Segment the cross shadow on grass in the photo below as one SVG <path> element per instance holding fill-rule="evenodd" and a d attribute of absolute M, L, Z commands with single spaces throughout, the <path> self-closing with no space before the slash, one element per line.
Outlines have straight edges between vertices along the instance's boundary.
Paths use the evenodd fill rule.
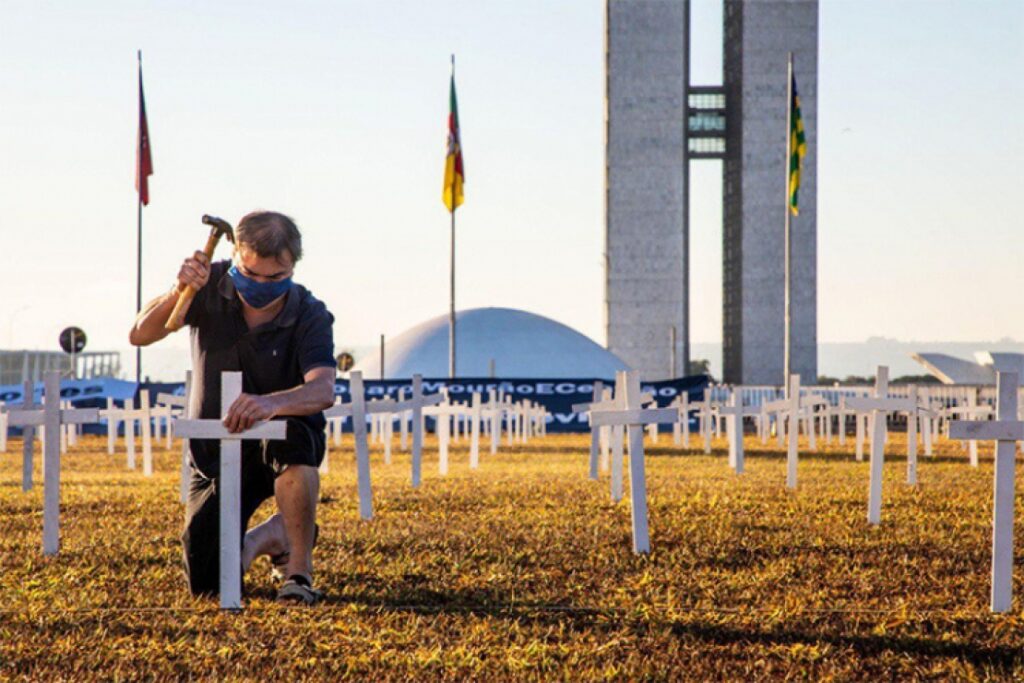
<path fill-rule="evenodd" d="M 397 582 L 370 575 L 349 575 L 344 578 L 347 588 L 327 597 L 324 604 L 337 607 L 357 605 L 375 612 L 460 616 L 492 619 L 542 627 L 558 626 L 577 632 L 588 631 L 620 636 L 625 632 L 639 639 L 650 638 L 680 640 L 689 647 L 761 645 L 765 647 L 803 645 L 812 646 L 829 645 L 860 658 L 873 658 L 889 653 L 928 659 L 955 659 L 1009 674 L 1024 662 L 1024 649 L 1008 644 L 985 644 L 984 639 L 971 643 L 961 636 L 954 640 L 928 635 L 871 632 L 874 622 L 858 623 L 836 621 L 832 615 L 795 615 L 793 625 L 770 626 L 760 623 L 757 611 L 750 613 L 750 626 L 718 623 L 722 614 L 709 610 L 707 620 L 697 617 L 693 620 L 661 619 L 651 612 L 641 617 L 624 610 L 530 601 L 512 601 L 506 593 L 477 588 L 466 590 L 432 588 L 428 577 L 409 574 Z M 827 624 L 818 620 L 823 617 L 832 620 Z"/>

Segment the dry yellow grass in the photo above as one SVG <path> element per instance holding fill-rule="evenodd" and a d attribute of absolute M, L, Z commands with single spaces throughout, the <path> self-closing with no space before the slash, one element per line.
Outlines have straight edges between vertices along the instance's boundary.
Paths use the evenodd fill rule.
<path fill-rule="evenodd" d="M 628 500 L 611 505 L 606 474 L 598 484 L 587 478 L 587 436 L 553 436 L 491 456 L 483 453 L 480 471 L 468 470 L 464 443 L 455 448 L 451 475 L 441 479 L 430 440 L 420 491 L 408 486 L 408 455 L 396 452 L 394 464 L 384 467 L 379 450 L 373 451 L 375 520 L 358 520 L 351 449 L 335 450 L 323 490 L 317 579 L 330 598 L 312 609 L 277 607 L 265 559 L 249 577 L 245 613 L 221 614 L 213 602 L 187 596 L 178 561 L 182 510 L 177 497 L 177 451 L 158 451 L 154 478 L 124 470 L 124 455 L 106 456 L 104 440 L 90 437 L 63 460 L 62 552 L 52 559 L 40 556 L 42 490 L 20 491 L 20 441 L 13 440 L 0 465 L 0 679 L 336 678 L 346 675 L 386 680 L 542 678 L 546 679 L 967 678 L 1024 678 L 1024 622 L 1019 605 L 1010 616 L 992 616 L 987 609 L 992 475 L 990 452 L 974 470 L 958 445 L 944 444 L 935 458 L 921 458 L 919 488 L 906 487 L 902 437 L 893 435 L 885 477 L 883 525 L 873 529 L 866 524 L 867 464 L 853 461 L 851 446 L 801 458 L 799 490 L 785 491 L 784 453 L 748 438 L 747 472 L 738 478 L 727 469 L 722 440 L 711 457 L 671 448 L 665 435 L 647 458 L 653 552 L 646 558 L 631 554 Z"/>

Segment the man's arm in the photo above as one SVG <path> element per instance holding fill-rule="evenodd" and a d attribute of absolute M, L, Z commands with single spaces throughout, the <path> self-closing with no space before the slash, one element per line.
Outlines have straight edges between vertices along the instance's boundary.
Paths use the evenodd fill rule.
<path fill-rule="evenodd" d="M 198 291 L 206 285 L 209 279 L 210 271 L 209 261 L 203 252 L 197 250 L 193 256 L 185 260 L 180 270 L 175 284 L 170 291 L 150 301 L 138 315 L 129 335 L 130 344 L 137 346 L 147 346 L 164 338 L 170 334 L 165 325 L 179 298 L 179 287 L 191 285 Z"/>
<path fill-rule="evenodd" d="M 313 368 L 304 374 L 304 383 L 293 388 L 265 395 L 257 395 L 242 393 L 231 406 L 223 422 L 229 432 L 236 433 L 252 427 L 256 422 L 282 416 L 302 416 L 317 413 L 334 404 L 334 380 L 336 371 L 334 367 L 323 366 Z"/>

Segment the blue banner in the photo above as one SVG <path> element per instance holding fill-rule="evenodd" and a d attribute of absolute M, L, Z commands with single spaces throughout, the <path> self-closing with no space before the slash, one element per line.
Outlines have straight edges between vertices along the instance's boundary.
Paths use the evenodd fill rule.
<path fill-rule="evenodd" d="M 470 378 L 447 379 L 427 378 L 423 380 L 423 391 L 428 394 L 436 393 L 447 387 L 451 401 L 470 403 L 474 392 L 480 392 L 483 403 L 487 403 L 490 390 L 500 392 L 513 401 L 528 400 L 546 407 L 548 414 L 548 432 L 583 432 L 589 430 L 586 415 L 572 413 L 572 405 L 592 401 L 595 379 L 516 379 Z M 109 379 L 67 380 L 61 382 L 61 397 L 77 407 L 106 408 L 106 398 L 113 398 L 119 405 L 135 396 L 137 385 L 133 382 Z M 700 400 L 708 383 L 708 376 L 702 375 L 677 379 L 642 383 L 642 391 L 653 395 L 659 407 L 666 407 L 682 393 L 687 393 L 691 402 Z M 407 388 L 407 396 L 411 394 L 411 380 L 364 380 L 364 391 L 368 399 L 387 397 L 397 398 L 401 389 Z M 149 391 L 152 402 L 160 392 L 183 395 L 184 383 L 149 383 L 141 386 Z M 22 387 L 15 385 L 0 386 L 0 400 L 12 407 L 22 403 Z M 334 392 L 345 402 L 349 401 L 349 380 L 337 379 Z M 42 399 L 42 382 L 35 386 L 35 402 L 40 403 Z M 103 432 L 104 428 L 97 425 L 86 425 L 85 431 L 94 433 Z M 613 380 L 601 380 L 605 387 L 614 387 Z"/>

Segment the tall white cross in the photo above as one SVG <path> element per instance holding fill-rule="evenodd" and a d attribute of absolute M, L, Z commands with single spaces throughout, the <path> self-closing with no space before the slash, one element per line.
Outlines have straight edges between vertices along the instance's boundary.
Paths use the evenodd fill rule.
<path fill-rule="evenodd" d="M 1012 589 L 1014 549 L 1013 536 L 1015 492 L 1015 462 L 1017 442 L 1024 440 L 1024 423 L 1018 419 L 1018 394 L 1019 374 L 1012 372 L 997 372 L 997 413 L 995 421 L 955 421 L 950 424 L 949 434 L 951 439 L 966 440 L 996 440 L 994 479 L 993 532 L 991 577 L 991 611 L 1000 613 L 1010 611 L 1012 604 Z"/>
<path fill-rule="evenodd" d="M 97 422 L 99 418 L 98 409 L 62 409 L 60 398 L 60 371 L 46 372 L 44 383 L 44 401 L 42 410 L 29 409 L 13 410 L 9 413 L 9 421 L 12 426 L 21 426 L 42 427 L 52 436 L 46 442 L 43 449 L 44 479 L 43 550 L 43 555 L 55 555 L 59 550 L 60 465 L 60 442 L 59 433 L 63 424 L 80 424 Z M 26 396 L 26 401 L 31 401 L 31 391 Z"/>
<path fill-rule="evenodd" d="M 629 447 L 631 504 L 633 535 L 633 548 L 635 553 L 649 553 L 650 547 L 645 466 L 643 446 L 643 426 L 652 423 L 670 423 L 679 418 L 676 408 L 662 408 L 644 409 L 640 388 L 639 373 L 635 371 L 621 371 L 617 374 L 615 395 L 620 406 L 610 410 L 596 410 L 591 412 L 591 422 L 597 426 L 608 425 L 624 426 L 627 430 Z"/>
<path fill-rule="evenodd" d="M 849 397 L 846 402 L 847 406 L 861 412 L 870 411 L 872 423 L 868 512 L 868 522 L 874 526 L 881 522 L 881 514 L 884 456 L 887 427 L 886 422 L 888 413 L 904 411 L 911 413 L 917 410 L 916 402 L 908 398 L 888 398 L 888 367 L 878 365 L 874 395 L 867 397 Z"/>
<path fill-rule="evenodd" d="M 242 392 L 242 372 L 223 372 L 221 380 L 221 419 L 180 419 L 176 426 L 176 433 L 183 438 L 215 439 L 220 441 L 219 522 L 219 580 L 220 608 L 225 609 L 241 609 L 241 552 L 242 542 L 241 495 L 241 440 L 284 440 L 286 436 L 286 423 L 280 420 L 259 423 L 247 430 L 237 433 L 229 433 L 221 420 L 226 417 L 231 406 Z"/>
<path fill-rule="evenodd" d="M 373 518 L 371 478 L 367 429 L 367 418 L 379 413 L 393 413 L 397 404 L 390 398 L 367 403 L 365 399 L 363 379 L 361 371 L 351 371 L 350 376 L 350 388 L 351 402 L 344 404 L 337 404 L 323 413 L 326 418 L 336 417 L 346 415 L 351 417 L 353 424 L 353 434 L 355 446 L 357 473 L 357 484 L 360 518 L 368 520 Z"/>

